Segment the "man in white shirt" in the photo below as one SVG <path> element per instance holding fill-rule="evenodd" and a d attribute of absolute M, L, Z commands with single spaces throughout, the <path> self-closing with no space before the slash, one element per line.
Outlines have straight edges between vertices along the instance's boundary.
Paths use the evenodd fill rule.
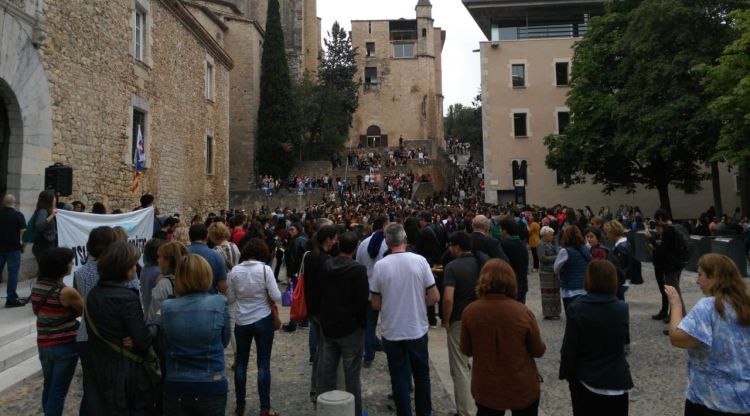
<path fill-rule="evenodd" d="M 365 266 L 367 270 L 368 282 L 372 281 L 374 266 L 378 261 L 382 259 L 387 247 L 384 237 L 384 228 L 388 219 L 384 216 L 378 216 L 373 223 L 373 233 L 362 241 L 359 246 L 356 255 L 356 261 Z M 363 366 L 368 369 L 371 366 L 376 350 L 382 350 L 381 342 L 376 335 L 376 329 L 379 315 L 379 311 L 374 310 L 368 306 L 367 325 L 365 332 L 365 340 Z"/>
<path fill-rule="evenodd" d="M 383 347 L 387 356 L 393 394 L 398 414 L 406 415 L 411 414 L 410 384 L 413 376 L 414 383 L 415 407 L 417 416 L 428 416 L 432 414 L 429 369 L 427 306 L 436 304 L 440 298 L 431 269 L 424 257 L 413 253 L 406 252 L 406 234 L 402 225 L 393 222 L 385 228 L 385 241 L 392 253 L 375 264 L 370 284 L 372 309 L 381 311 L 381 327 Z"/>

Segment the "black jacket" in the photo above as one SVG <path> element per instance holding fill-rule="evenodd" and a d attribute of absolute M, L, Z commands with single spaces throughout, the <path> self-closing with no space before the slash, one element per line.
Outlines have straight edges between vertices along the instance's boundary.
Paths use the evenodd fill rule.
<path fill-rule="evenodd" d="M 335 338 L 345 337 L 358 329 L 366 328 L 369 288 L 366 267 L 349 258 L 338 256 L 327 261 L 321 282 L 321 295 L 320 316 L 322 331 L 326 337 Z"/>
<path fill-rule="evenodd" d="M 92 326 L 88 325 L 90 355 L 95 373 L 93 377 L 98 390 L 95 396 L 102 399 L 102 403 L 95 404 L 100 408 L 100 414 L 116 415 L 141 413 L 145 414 L 152 409 L 156 394 L 142 365 L 135 363 L 112 349 L 94 333 Z M 139 296 L 136 290 L 107 282 L 99 282 L 90 292 L 86 299 L 86 319 L 94 324 L 102 337 L 117 345 L 122 345 L 123 338 L 130 337 L 134 345 L 132 352 L 143 357 L 151 344 L 154 334 L 145 324 Z"/>
<path fill-rule="evenodd" d="M 304 233 L 300 232 L 295 238 L 289 241 L 285 254 L 286 259 L 285 263 L 287 267 L 287 276 L 291 278 L 293 276 L 298 274 L 303 258 L 304 254 L 308 249 L 309 240 Z"/>
<path fill-rule="evenodd" d="M 527 245 L 520 239 L 507 238 L 501 242 L 504 251 L 510 260 L 507 260 L 513 269 L 516 275 L 519 293 L 528 291 L 528 281 L 527 277 L 528 271 L 528 263 L 529 257 Z"/>
<path fill-rule="evenodd" d="M 321 285 L 324 274 L 324 269 L 325 263 L 332 257 L 327 253 L 322 251 L 316 256 L 312 251 L 304 258 L 304 277 L 305 285 L 304 290 L 308 316 L 316 317 L 320 314 L 321 294 Z"/>
<path fill-rule="evenodd" d="M 432 224 L 429 224 L 419 230 L 416 245 L 416 252 L 424 257 L 431 266 L 440 261 L 440 258 L 445 248 L 441 246 L 440 240 L 437 232 Z"/>
<path fill-rule="evenodd" d="M 627 330 L 629 317 L 628 304 L 617 299 L 614 294 L 599 294 L 589 293 L 578 298 L 568 306 L 566 325 L 562 348 L 559 379 L 579 380 L 594 388 L 613 390 L 626 390 L 634 387 L 625 354 L 625 335 Z"/>
<path fill-rule="evenodd" d="M 491 259 L 495 258 L 509 261 L 508 257 L 502 247 L 500 241 L 479 232 L 471 232 L 472 251 L 475 252 L 480 251 L 487 255 Z"/>
<path fill-rule="evenodd" d="M 665 224 L 662 233 L 656 243 L 653 255 L 653 262 L 655 267 L 659 267 L 666 271 L 675 271 L 680 270 L 685 266 L 678 261 L 678 239 L 682 237 L 678 236 L 678 232 L 673 224 Z"/>

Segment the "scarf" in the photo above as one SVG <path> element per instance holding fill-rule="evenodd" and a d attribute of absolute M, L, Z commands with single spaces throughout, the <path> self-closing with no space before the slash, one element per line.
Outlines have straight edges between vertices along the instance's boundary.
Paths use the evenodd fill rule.
<path fill-rule="evenodd" d="M 373 234 L 368 245 L 367 249 L 369 256 L 370 254 L 371 259 L 375 259 L 378 255 L 383 241 L 384 241 L 384 234 L 382 230 L 376 230 Z"/>

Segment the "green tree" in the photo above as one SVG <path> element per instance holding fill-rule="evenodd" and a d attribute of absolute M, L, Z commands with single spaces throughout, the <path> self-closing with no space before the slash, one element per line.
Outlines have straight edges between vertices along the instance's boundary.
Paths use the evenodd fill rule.
<path fill-rule="evenodd" d="M 480 97 L 478 95 L 470 107 L 459 103 L 449 106 L 448 113 L 444 118 L 444 128 L 446 137 L 458 139 L 471 144 L 471 149 L 481 152 L 483 148 L 482 119 L 482 109 Z"/>
<path fill-rule="evenodd" d="M 295 158 L 290 156 L 299 143 L 301 138 L 297 107 L 293 97 L 294 93 L 290 79 L 279 12 L 279 5 L 278 0 L 269 0 L 266 30 L 261 63 L 260 102 L 258 113 L 256 164 L 259 174 L 271 174 L 277 177 L 286 177 L 294 166 Z"/>
<path fill-rule="evenodd" d="M 712 153 L 718 136 L 718 120 L 706 109 L 709 99 L 700 84 L 700 74 L 692 70 L 695 66 L 714 61 L 727 41 L 729 30 L 720 12 L 699 0 L 633 0 L 609 3 L 606 15 L 592 19 L 589 32 L 575 47 L 573 62 L 572 87 L 568 100 L 574 122 L 562 134 L 545 137 L 549 152 L 546 162 L 549 167 L 557 170 L 566 186 L 589 180 L 603 185 L 603 192 L 608 193 L 620 188 L 633 193 L 639 184 L 658 191 L 661 207 L 671 211 L 669 192 L 670 184 L 688 193 L 696 192 L 707 177 L 704 164 Z"/>
<path fill-rule="evenodd" d="M 318 85 L 315 92 L 318 114 L 316 122 L 312 124 L 308 134 L 310 144 L 314 151 L 310 152 L 312 157 L 327 159 L 334 151 L 342 150 L 347 140 L 352 123 L 353 115 L 358 107 L 358 94 L 360 81 L 356 79 L 357 69 L 356 61 L 357 51 L 352 45 L 351 38 L 338 22 L 334 22 L 324 42 L 326 49 L 319 66 L 318 75 Z"/>
<path fill-rule="evenodd" d="M 318 126 L 320 114 L 320 104 L 318 101 L 318 87 L 316 82 L 309 72 L 305 72 L 302 79 L 294 88 L 294 98 L 299 110 L 299 117 L 298 121 L 302 135 L 302 144 L 300 147 L 300 160 L 306 160 L 316 159 L 311 155 L 318 144 Z"/>
<path fill-rule="evenodd" d="M 714 161 L 727 161 L 740 167 L 742 209 L 744 213 L 750 212 L 750 51 L 750 10 L 732 12 L 729 20 L 737 32 L 735 40 L 727 46 L 716 64 L 703 66 L 700 70 L 705 74 L 704 85 L 715 97 L 709 107 L 721 121 L 720 137 Z"/>

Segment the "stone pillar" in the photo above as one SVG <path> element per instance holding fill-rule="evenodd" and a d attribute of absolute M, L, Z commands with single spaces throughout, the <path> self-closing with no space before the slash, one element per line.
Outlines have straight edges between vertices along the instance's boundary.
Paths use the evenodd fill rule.
<path fill-rule="evenodd" d="M 355 410 L 355 404 L 354 397 L 351 393 L 335 390 L 324 393 L 318 396 L 317 401 L 317 416 L 350 416 L 354 414 Z"/>

